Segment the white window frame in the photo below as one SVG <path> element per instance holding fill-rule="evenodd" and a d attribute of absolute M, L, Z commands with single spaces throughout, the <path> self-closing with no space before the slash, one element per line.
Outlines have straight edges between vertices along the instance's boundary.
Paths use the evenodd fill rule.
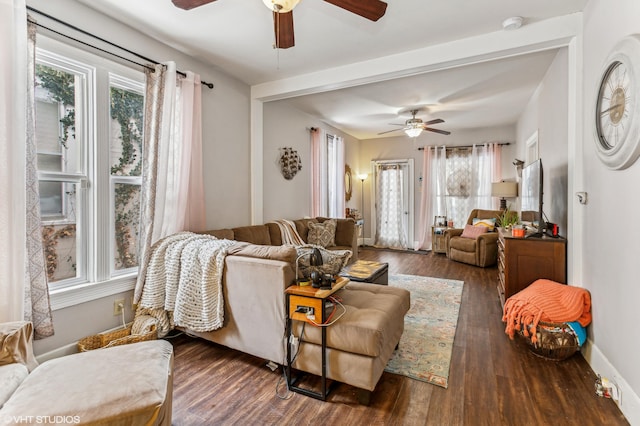
<path fill-rule="evenodd" d="M 110 162 L 109 126 L 110 120 L 109 106 L 110 80 L 113 76 L 135 83 L 141 88 L 144 83 L 144 74 L 140 70 L 126 66 L 47 37 L 38 35 L 36 50 L 38 57 L 56 58 L 66 63 L 76 63 L 92 70 L 92 75 L 87 81 L 85 112 L 86 151 L 81 154 L 87 159 L 84 174 L 71 174 L 65 177 L 77 179 L 86 201 L 86 206 L 81 213 L 86 220 L 85 234 L 79 236 L 79 241 L 84 241 L 85 247 L 81 252 L 87 257 L 85 277 L 78 280 L 66 280 L 62 283 L 52 285 L 49 292 L 53 311 L 128 291 L 134 288 L 137 275 L 137 268 L 131 268 L 125 272 L 114 274 L 112 269 L 114 248 L 112 238 L 112 230 Z"/>

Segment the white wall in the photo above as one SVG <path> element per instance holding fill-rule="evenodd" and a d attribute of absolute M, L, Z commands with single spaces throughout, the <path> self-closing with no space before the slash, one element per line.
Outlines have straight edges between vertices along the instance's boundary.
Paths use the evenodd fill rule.
<path fill-rule="evenodd" d="M 403 134 L 395 137 L 371 139 L 362 141 L 360 145 L 359 162 L 361 169 L 371 175 L 370 162 L 380 160 L 414 159 L 414 194 L 415 204 L 414 219 L 419 216 L 419 201 L 421 197 L 421 189 L 420 178 L 422 174 L 423 162 L 423 151 L 418 151 L 419 147 L 436 145 L 457 146 L 487 143 L 492 142 L 508 142 L 512 144 L 502 148 L 502 158 L 503 180 L 515 179 L 515 170 L 511 163 L 515 157 L 516 147 L 512 145 L 516 138 L 515 126 L 504 126 L 500 127 L 475 129 L 467 129 L 453 132 L 448 136 L 427 132 L 423 132 L 417 139 L 412 139 Z M 371 178 L 365 180 L 365 235 L 368 243 L 375 235 L 375 230 L 371 229 Z M 419 222 L 415 221 L 413 241 L 418 239 L 417 235 L 419 226 Z M 410 247 L 414 246 L 411 241 Z"/>
<path fill-rule="evenodd" d="M 542 160 L 543 168 L 543 209 L 548 221 L 559 224 L 561 235 L 567 236 L 568 159 L 568 69 L 567 48 L 560 49 L 554 60 L 520 118 L 516 127 L 517 131 L 517 158 L 525 160 L 526 141 L 538 130 L 539 156 Z"/>
<path fill-rule="evenodd" d="M 636 0 L 590 0 L 584 12 L 583 71 L 583 108 L 584 188 L 576 188 L 588 192 L 589 200 L 587 205 L 576 205 L 584 215 L 584 245 L 583 286 L 591 292 L 593 307 L 593 322 L 588 333 L 593 344 L 586 356 L 595 371 L 615 380 L 623 388 L 622 409 L 630 424 L 640 424 L 640 368 L 637 361 L 640 353 L 640 341 L 637 337 L 637 303 L 640 298 L 640 286 L 638 282 L 638 254 L 640 250 L 640 240 L 636 225 L 640 204 L 640 194 L 637 188 L 640 177 L 640 161 L 621 171 L 612 171 L 605 168 L 596 155 L 593 116 L 597 87 L 606 58 L 619 40 L 629 34 L 640 33 L 640 3 Z"/>
<path fill-rule="evenodd" d="M 357 171 L 357 164 L 358 140 L 308 114 L 289 106 L 285 100 L 264 103 L 264 170 L 263 177 L 264 205 L 264 222 L 276 219 L 295 219 L 310 215 L 310 190 L 311 186 L 310 143 L 310 127 L 322 128 L 325 132 L 345 138 L 345 163 L 350 164 L 353 170 Z M 302 169 L 290 180 L 285 180 L 280 171 L 279 161 L 280 151 L 282 147 L 291 147 L 297 150 L 302 162 Z M 353 197 L 347 206 L 357 208 L 355 201 L 359 200 L 359 187 L 354 185 Z"/>
<path fill-rule="evenodd" d="M 250 198 L 249 137 L 248 125 L 250 88 L 245 84 L 215 68 L 195 60 L 178 51 L 159 43 L 131 28 L 119 23 L 72 0 L 28 0 L 28 5 L 103 38 L 158 61 L 174 60 L 181 71 L 191 70 L 200 74 L 202 79 L 216 84 L 213 90 L 203 87 L 202 99 L 203 117 L 203 156 L 208 227 L 212 229 L 246 224 L 250 221 L 249 202 Z M 120 298 L 130 300 L 132 291 L 113 294 L 92 301 L 58 309 L 53 312 L 55 333 L 53 337 L 37 341 L 33 347 L 37 355 L 59 348 L 70 350 L 79 338 L 119 326 L 120 318 L 113 315 L 113 300 Z M 100 43 L 88 37 L 84 37 L 58 24 L 52 23 L 39 15 L 32 14 L 40 22 L 93 44 Z M 131 320 L 130 306 L 127 306 L 127 318 Z"/>

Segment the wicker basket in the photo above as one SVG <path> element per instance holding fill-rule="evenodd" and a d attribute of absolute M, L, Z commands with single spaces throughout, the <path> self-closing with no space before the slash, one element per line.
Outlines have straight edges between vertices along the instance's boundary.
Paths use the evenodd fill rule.
<path fill-rule="evenodd" d="M 532 342 L 530 336 L 526 336 L 521 332 L 531 351 L 536 355 L 549 360 L 559 361 L 568 358 L 580 350 L 577 337 L 571 328 L 565 323 L 551 323 L 540 321 L 536 330 L 537 338 L 537 343 Z"/>
<path fill-rule="evenodd" d="M 78 350 L 81 352 L 85 352 L 91 350 L 105 348 L 144 341 L 157 339 L 157 330 L 155 326 L 153 326 L 151 331 L 143 334 L 131 334 L 132 324 L 128 324 L 126 328 L 114 331 L 106 332 L 82 338 L 78 342 Z"/>

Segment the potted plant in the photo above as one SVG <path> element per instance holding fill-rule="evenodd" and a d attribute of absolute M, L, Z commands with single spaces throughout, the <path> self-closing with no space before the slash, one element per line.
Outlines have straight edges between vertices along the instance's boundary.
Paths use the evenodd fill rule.
<path fill-rule="evenodd" d="M 519 223 L 519 218 L 517 212 L 510 210 L 508 206 L 503 211 L 498 220 L 498 225 L 503 228 L 508 230 Z"/>

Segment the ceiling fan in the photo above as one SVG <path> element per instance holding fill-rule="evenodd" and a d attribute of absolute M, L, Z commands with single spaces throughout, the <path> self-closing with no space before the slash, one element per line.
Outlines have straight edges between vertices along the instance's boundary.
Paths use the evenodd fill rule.
<path fill-rule="evenodd" d="M 445 135 L 450 135 L 451 132 L 443 130 L 432 128 L 427 126 L 434 124 L 444 123 L 444 120 L 440 119 L 435 119 L 425 122 L 424 123 L 422 119 L 416 118 L 416 114 L 420 111 L 416 109 L 410 111 L 412 115 L 412 118 L 407 120 L 404 124 L 399 124 L 391 123 L 391 125 L 404 126 L 403 128 L 399 129 L 395 129 L 379 133 L 377 134 L 380 135 L 402 130 L 410 137 L 416 137 L 420 135 L 424 131 L 429 131 Z"/>
<path fill-rule="evenodd" d="M 275 40 L 274 48 L 286 49 L 294 46 L 293 9 L 301 0 L 263 0 L 264 4 L 273 12 Z M 386 11 L 387 3 L 379 0 L 324 0 L 327 2 L 372 21 L 376 21 L 382 17 Z M 188 10 L 216 1 L 217 0 L 171 0 L 176 7 L 183 9 Z"/>

